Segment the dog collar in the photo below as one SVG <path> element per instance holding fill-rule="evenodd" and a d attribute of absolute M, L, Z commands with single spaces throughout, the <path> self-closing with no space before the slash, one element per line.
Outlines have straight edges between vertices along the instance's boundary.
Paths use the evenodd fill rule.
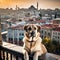
<path fill-rule="evenodd" d="M 36 42 L 34 41 L 28 41 L 27 39 L 27 42 Z"/>

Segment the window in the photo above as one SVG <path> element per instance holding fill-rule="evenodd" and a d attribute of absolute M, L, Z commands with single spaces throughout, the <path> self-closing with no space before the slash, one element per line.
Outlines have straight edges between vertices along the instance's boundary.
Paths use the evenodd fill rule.
<path fill-rule="evenodd" d="M 43 36 L 42 37 L 43 39 Z"/>
<path fill-rule="evenodd" d="M 43 33 L 43 29 L 41 32 Z"/>
<path fill-rule="evenodd" d="M 54 37 L 57 39 L 57 36 Z"/>
<path fill-rule="evenodd" d="M 24 36 L 24 33 L 21 33 L 18 35 L 23 36 Z"/>
<path fill-rule="evenodd" d="M 60 35 L 60 33 L 57 34 Z"/>
<path fill-rule="evenodd" d="M 49 36 L 52 36 L 50 35 L 52 34 L 48 33 Z"/>
<path fill-rule="evenodd" d="M 22 35 L 23 36 L 24 36 L 23 32 Z"/>
<path fill-rule="evenodd" d="M 17 40 L 17 38 L 14 38 L 14 40 Z"/>
<path fill-rule="evenodd" d="M 46 35 L 46 30 L 45 33 Z"/>
<path fill-rule="evenodd" d="M 18 34 L 21 35 L 21 33 Z"/>
<path fill-rule="evenodd" d="M 52 33 L 55 34 L 55 32 Z"/>
<path fill-rule="evenodd" d="M 58 38 L 59 40 L 59 35 Z"/>

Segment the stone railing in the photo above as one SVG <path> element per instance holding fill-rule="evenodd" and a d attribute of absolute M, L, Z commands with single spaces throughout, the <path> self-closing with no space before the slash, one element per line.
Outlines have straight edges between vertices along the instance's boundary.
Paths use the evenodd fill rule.
<path fill-rule="evenodd" d="M 0 58 L 3 60 L 24 60 L 23 56 L 24 58 L 24 50 L 22 46 L 18 46 L 10 43 L 4 42 L 3 43 L 1 47 L 0 45 Z M 60 56 L 53 54 L 48 53 L 46 54 L 48 58 L 49 59 L 43 59 L 46 60 L 59 60 L 60 58 Z M 39 60 L 42 60 L 40 58 L 39 56 Z M 30 59 L 32 60 L 31 57 Z"/>

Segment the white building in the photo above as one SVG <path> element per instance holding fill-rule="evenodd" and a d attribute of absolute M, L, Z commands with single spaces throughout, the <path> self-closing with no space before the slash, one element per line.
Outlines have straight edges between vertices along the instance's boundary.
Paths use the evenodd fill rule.
<path fill-rule="evenodd" d="M 44 39 L 46 37 L 50 37 L 51 39 L 51 34 L 52 30 L 51 32 L 52 29 L 50 25 L 48 24 L 41 26 L 40 34 L 41 34 L 42 39 Z"/>
<path fill-rule="evenodd" d="M 23 25 L 18 25 L 16 26 L 12 26 L 8 28 L 7 41 L 13 41 L 14 44 L 15 41 L 19 42 L 19 40 L 22 40 L 24 36 L 24 32 L 25 32 L 23 29 Z"/>
<path fill-rule="evenodd" d="M 48 24 L 41 26 L 41 28 L 40 33 L 43 40 L 45 37 L 50 37 L 52 39 L 50 40 L 55 40 L 59 42 L 60 44 L 60 27 L 57 25 L 49 24 Z"/>
<path fill-rule="evenodd" d="M 53 31 L 52 29 L 52 39 L 55 40 L 57 40 L 60 44 L 60 27 L 56 27 L 56 29 L 55 27 Z"/>
<path fill-rule="evenodd" d="M 53 20 L 53 24 L 59 24 L 60 26 L 60 18 L 57 18 Z"/>

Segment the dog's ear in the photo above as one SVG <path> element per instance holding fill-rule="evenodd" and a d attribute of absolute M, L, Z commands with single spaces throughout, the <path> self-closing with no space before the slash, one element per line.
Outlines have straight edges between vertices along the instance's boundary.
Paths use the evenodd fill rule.
<path fill-rule="evenodd" d="M 38 29 L 36 30 L 39 32 L 40 32 L 41 26 L 40 25 L 36 25 Z"/>
<path fill-rule="evenodd" d="M 27 29 L 28 25 L 25 25 L 24 28 L 25 31 L 27 31 Z"/>

